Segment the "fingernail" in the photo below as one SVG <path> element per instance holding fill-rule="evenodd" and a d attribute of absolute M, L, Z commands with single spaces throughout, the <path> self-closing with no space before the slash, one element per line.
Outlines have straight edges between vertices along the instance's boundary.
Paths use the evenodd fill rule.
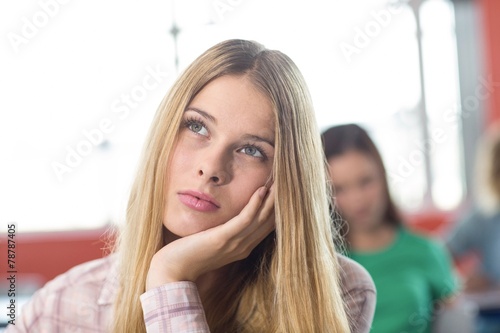
<path fill-rule="evenodd" d="M 263 188 L 262 186 L 259 190 L 259 193 L 258 193 L 261 198 L 263 198 L 266 194 L 268 190 L 265 186 Z"/>

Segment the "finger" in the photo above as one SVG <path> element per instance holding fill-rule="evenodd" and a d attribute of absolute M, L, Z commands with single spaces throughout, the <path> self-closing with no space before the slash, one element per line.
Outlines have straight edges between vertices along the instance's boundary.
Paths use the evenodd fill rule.
<path fill-rule="evenodd" d="M 265 199 L 263 203 L 254 217 L 251 223 L 242 231 L 241 236 L 244 237 L 248 237 L 250 234 L 252 239 L 259 239 L 258 243 L 259 242 L 268 235 L 271 231 L 275 229 L 275 224 L 274 207 L 275 197 L 274 186 L 271 186 Z"/>
<path fill-rule="evenodd" d="M 275 218 L 274 214 L 271 214 L 268 218 L 263 221 L 251 234 L 250 240 L 251 244 L 250 246 L 252 249 L 264 240 L 275 228 Z"/>
<path fill-rule="evenodd" d="M 268 191 L 267 195 L 257 214 L 256 218 L 257 218 L 259 222 L 261 222 L 268 219 L 272 213 L 273 214 L 274 214 L 275 194 L 275 188 L 274 184 L 272 184 Z"/>
<path fill-rule="evenodd" d="M 225 224 L 221 225 L 231 229 L 230 232 L 235 233 L 248 226 L 254 219 L 258 211 L 261 206 L 265 196 L 266 196 L 267 190 L 264 186 L 260 187 L 254 192 L 249 201 L 239 214 Z M 233 229 L 236 228 L 236 230 Z"/>
<path fill-rule="evenodd" d="M 256 190 L 250 199 L 248 203 L 242 210 L 238 215 L 244 219 L 250 219 L 254 218 L 255 215 L 261 206 L 268 191 L 266 187 L 262 186 Z"/>

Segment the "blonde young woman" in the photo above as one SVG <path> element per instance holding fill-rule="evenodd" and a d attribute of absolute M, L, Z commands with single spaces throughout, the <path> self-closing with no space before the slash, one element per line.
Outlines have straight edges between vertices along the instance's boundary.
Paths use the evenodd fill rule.
<path fill-rule="evenodd" d="M 375 290 L 370 277 L 359 265 L 336 253 L 332 240 L 337 236 L 331 225 L 325 161 L 308 91 L 300 72 L 289 58 L 280 52 L 267 50 L 257 43 L 243 40 L 229 40 L 212 47 L 193 62 L 179 78 L 160 106 L 152 125 L 141 164 L 130 196 L 126 222 L 114 254 L 76 267 L 52 281 L 35 294 L 15 326 L 10 326 L 8 332 L 189 332 L 368 332 L 375 307 Z"/>

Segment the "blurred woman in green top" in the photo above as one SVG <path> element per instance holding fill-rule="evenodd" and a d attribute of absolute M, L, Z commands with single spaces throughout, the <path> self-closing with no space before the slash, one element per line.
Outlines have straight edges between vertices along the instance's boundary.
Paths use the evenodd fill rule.
<path fill-rule="evenodd" d="M 379 152 L 365 130 L 354 124 L 331 127 L 322 134 L 325 152 L 334 188 L 336 205 L 343 219 L 347 221 L 344 230 L 347 242 L 347 254 L 366 268 L 374 280 L 377 291 L 377 304 L 371 332 L 378 333 L 419 333 L 432 332 L 431 327 L 436 307 L 447 302 L 457 289 L 450 259 L 443 247 L 427 238 L 414 234 L 404 227 L 389 193 L 386 172 Z"/>

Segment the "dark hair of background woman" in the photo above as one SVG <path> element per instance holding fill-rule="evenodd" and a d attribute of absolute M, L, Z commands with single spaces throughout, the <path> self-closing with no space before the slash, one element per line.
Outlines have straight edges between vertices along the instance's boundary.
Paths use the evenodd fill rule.
<path fill-rule="evenodd" d="M 386 171 L 380 154 L 374 143 L 365 130 L 356 124 L 348 124 L 331 127 L 322 134 L 322 139 L 325 156 L 328 161 L 331 158 L 338 157 L 351 151 L 355 151 L 366 155 L 374 160 L 382 174 L 384 184 L 387 206 L 383 218 L 385 223 L 398 227 L 401 225 L 401 219 L 397 209 L 390 196 Z M 348 231 L 343 228 L 344 236 Z"/>

